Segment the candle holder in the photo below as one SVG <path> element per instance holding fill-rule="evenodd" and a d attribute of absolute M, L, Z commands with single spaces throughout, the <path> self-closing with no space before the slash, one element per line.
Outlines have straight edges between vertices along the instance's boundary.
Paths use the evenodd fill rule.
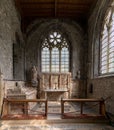
<path fill-rule="evenodd" d="M 57 89 L 57 85 L 56 87 L 57 83 L 55 83 L 55 89 Z"/>

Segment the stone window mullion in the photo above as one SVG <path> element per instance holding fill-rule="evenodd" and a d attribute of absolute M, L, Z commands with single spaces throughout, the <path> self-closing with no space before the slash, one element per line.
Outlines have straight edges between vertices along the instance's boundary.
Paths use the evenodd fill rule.
<path fill-rule="evenodd" d="M 52 70 L 51 71 L 52 66 L 51 68 L 52 64 L 51 66 L 52 60 L 51 61 L 52 57 L 52 49 L 50 49 L 50 73 Z"/>
<path fill-rule="evenodd" d="M 61 73 L 61 49 L 59 49 L 59 70 Z"/>
<path fill-rule="evenodd" d="M 109 48 L 109 25 L 107 28 L 108 36 L 108 40 L 107 53 L 107 74 L 109 71 L 109 53 L 110 55 Z"/>

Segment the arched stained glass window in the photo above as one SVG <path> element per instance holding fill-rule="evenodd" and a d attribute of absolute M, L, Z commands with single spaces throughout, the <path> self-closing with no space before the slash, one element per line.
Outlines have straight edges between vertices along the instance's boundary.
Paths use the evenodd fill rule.
<path fill-rule="evenodd" d="M 100 58 L 100 73 L 103 74 L 108 74 L 114 72 L 114 7 L 112 6 L 107 12 L 104 19 L 103 28 L 101 36 L 101 43 Z"/>
<path fill-rule="evenodd" d="M 41 60 L 42 66 L 42 72 L 69 72 L 69 44 L 68 44 L 66 39 L 61 33 L 57 31 L 54 31 L 50 33 L 49 34 L 44 40 L 42 44 Z"/>

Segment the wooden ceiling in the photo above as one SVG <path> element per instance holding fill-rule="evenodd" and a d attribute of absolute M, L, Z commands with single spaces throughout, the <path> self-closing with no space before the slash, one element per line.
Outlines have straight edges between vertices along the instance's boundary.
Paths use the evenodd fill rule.
<path fill-rule="evenodd" d="M 33 20 L 37 18 L 67 18 L 76 19 L 78 21 L 83 21 L 87 20 L 89 13 L 90 15 L 91 10 L 95 5 L 97 1 L 98 0 L 15 0 L 16 5 L 18 9 L 20 12 L 22 19 L 23 22 L 27 24 L 28 22 L 28 24 Z"/>

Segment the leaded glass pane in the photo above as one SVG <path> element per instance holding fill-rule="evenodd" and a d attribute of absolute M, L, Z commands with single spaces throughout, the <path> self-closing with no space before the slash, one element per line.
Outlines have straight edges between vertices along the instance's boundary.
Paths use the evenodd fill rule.
<path fill-rule="evenodd" d="M 67 72 L 69 69 L 69 53 L 68 48 L 64 47 L 63 49 L 62 47 L 61 54 L 61 71 L 63 72 Z"/>
<path fill-rule="evenodd" d="M 49 48 L 45 47 L 44 49 L 43 47 L 42 54 L 42 72 L 49 72 L 50 60 L 50 53 Z"/>
<path fill-rule="evenodd" d="M 47 36 L 42 45 L 42 72 L 68 72 L 69 70 L 69 47 L 68 43 L 67 43 L 65 38 L 63 38 L 63 36 L 57 31 L 53 31 L 55 32 L 51 32 L 48 37 Z"/>
<path fill-rule="evenodd" d="M 106 72 L 106 74 L 112 72 L 114 72 L 114 12 L 111 11 L 114 11 L 110 9 L 107 14 L 104 21 L 105 23 L 104 22 L 104 27 L 102 32 L 101 43 L 101 56 L 100 63 L 101 61 L 100 70 L 101 74 L 105 74 Z"/>

